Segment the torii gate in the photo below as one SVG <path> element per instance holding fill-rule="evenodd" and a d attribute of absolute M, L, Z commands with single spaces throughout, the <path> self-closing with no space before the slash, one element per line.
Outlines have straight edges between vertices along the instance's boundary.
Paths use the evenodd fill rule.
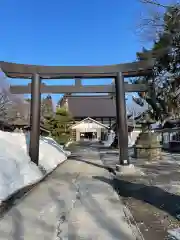
<path fill-rule="evenodd" d="M 148 86 L 144 84 L 129 84 L 124 82 L 124 78 L 142 76 L 148 75 L 152 73 L 153 61 L 142 61 L 122 64 L 102 66 L 44 66 L 21 64 L 0 61 L 0 67 L 7 77 L 14 78 L 32 79 L 31 85 L 23 86 L 11 86 L 10 89 L 13 94 L 26 94 L 31 93 L 31 113 L 30 124 L 31 128 L 30 139 L 29 153 L 31 160 L 38 165 L 39 155 L 39 146 L 40 124 L 41 93 L 115 93 L 116 97 L 116 111 L 118 131 L 119 151 L 119 159 L 120 165 L 129 165 L 128 148 L 128 134 L 126 113 L 125 92 L 142 92 L 147 91 Z M 82 78 L 113 78 L 115 83 L 114 86 L 110 85 L 92 86 L 84 86 L 80 83 Z M 71 86 L 56 86 L 41 84 L 41 79 L 75 79 L 75 85 Z"/>

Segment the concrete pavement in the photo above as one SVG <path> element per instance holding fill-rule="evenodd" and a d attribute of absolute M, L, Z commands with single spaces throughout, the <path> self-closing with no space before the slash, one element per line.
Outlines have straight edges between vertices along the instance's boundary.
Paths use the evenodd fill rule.
<path fill-rule="evenodd" d="M 110 178 L 109 173 L 103 168 L 97 151 L 86 148 L 80 150 L 76 152 L 77 156 L 73 159 L 68 160 L 58 168 L 43 182 L 18 204 L 13 207 L 0 221 L 0 240 L 19 240 L 23 239 L 28 240 L 58 240 L 62 239 L 77 240 L 83 239 L 88 240 L 133 240 L 142 239 L 136 227 L 129 222 L 129 215 L 128 211 L 121 202 L 118 196 L 113 189 L 104 179 Z"/>

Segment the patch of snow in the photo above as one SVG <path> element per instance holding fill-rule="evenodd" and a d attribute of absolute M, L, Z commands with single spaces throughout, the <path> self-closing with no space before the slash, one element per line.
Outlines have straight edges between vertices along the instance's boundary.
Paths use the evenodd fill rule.
<path fill-rule="evenodd" d="M 132 131 L 130 134 L 129 138 L 128 139 L 128 146 L 130 147 L 134 146 L 135 143 L 140 133 L 140 131 Z"/>
<path fill-rule="evenodd" d="M 167 239 L 171 240 L 169 239 L 174 240 L 180 240 L 180 228 L 175 228 L 177 229 L 168 230 L 169 238 Z"/>
<path fill-rule="evenodd" d="M 64 145 L 67 147 L 71 144 L 73 143 L 73 141 L 69 141 Z"/>
<path fill-rule="evenodd" d="M 131 147 L 135 144 L 136 140 L 140 133 L 140 131 L 133 131 L 133 133 L 132 131 L 128 137 L 128 147 Z M 107 140 L 103 142 L 104 146 L 106 147 L 110 147 L 114 140 L 115 136 L 115 133 L 112 129 L 108 135 L 108 136 Z"/>
<path fill-rule="evenodd" d="M 59 150 L 63 152 L 66 156 L 70 156 L 71 154 L 71 152 L 66 150 L 64 150 L 63 146 L 58 144 L 55 140 L 49 137 L 41 137 L 41 138 L 44 142 L 48 142 L 47 143 L 52 145 Z"/>
<path fill-rule="evenodd" d="M 41 137 L 40 141 L 39 162 L 39 166 L 33 163 L 28 155 L 29 138 L 29 134 L 17 133 L 13 133 L 0 131 L 0 163 L 1 167 L 0 172 L 0 203 L 4 200 L 9 196 L 18 190 L 24 187 L 35 183 L 41 180 L 45 175 L 49 173 L 54 169 L 61 163 L 66 160 L 70 154 L 71 153 L 63 150 L 62 146 L 58 145 L 54 140 L 49 138 Z"/>
<path fill-rule="evenodd" d="M 156 186 L 172 194 L 180 195 L 180 181 L 171 181 L 167 184 L 157 184 Z"/>
<path fill-rule="evenodd" d="M 140 168 L 136 167 L 132 164 L 125 166 L 120 165 L 116 165 L 117 170 L 115 178 L 117 178 L 123 175 L 126 176 L 144 176 L 145 174 Z"/>
<path fill-rule="evenodd" d="M 104 146 L 106 147 L 110 147 L 114 140 L 115 136 L 115 132 L 112 130 L 111 129 L 107 137 L 107 140 L 103 142 Z"/>

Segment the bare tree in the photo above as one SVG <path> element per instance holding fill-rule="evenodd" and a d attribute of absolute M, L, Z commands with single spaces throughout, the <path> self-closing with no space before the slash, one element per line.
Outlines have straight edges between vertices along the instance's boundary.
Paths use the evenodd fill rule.
<path fill-rule="evenodd" d="M 0 95 L 0 119 L 4 120 L 6 118 L 8 109 L 8 105 L 10 105 L 10 103 L 9 99 L 5 93 L 1 92 Z"/>
<path fill-rule="evenodd" d="M 152 5 L 163 8 L 167 8 L 169 6 L 165 4 L 164 4 L 159 1 L 155 0 L 140 0 L 141 3 L 149 4 Z"/>
<path fill-rule="evenodd" d="M 168 21 L 164 21 L 164 15 L 168 8 L 174 6 L 174 8 L 179 5 L 179 2 L 175 0 L 169 0 L 171 1 L 165 0 L 139 0 L 139 2 L 143 4 L 143 13 L 141 13 L 141 16 L 140 21 L 138 24 L 136 34 L 137 32 L 140 36 L 141 40 L 148 42 L 156 41 L 159 37 L 159 35 L 163 32 L 166 27 L 168 23 Z M 170 21 L 172 21 L 171 18 Z"/>
<path fill-rule="evenodd" d="M 23 96 L 21 94 L 20 96 L 11 94 L 10 89 L 10 85 L 7 80 L 7 78 L 0 68 L 0 120 L 7 121 L 12 121 L 14 120 L 19 116 L 23 118 L 27 118 L 29 114 L 28 111 L 27 104 L 29 103 L 26 103 Z"/>

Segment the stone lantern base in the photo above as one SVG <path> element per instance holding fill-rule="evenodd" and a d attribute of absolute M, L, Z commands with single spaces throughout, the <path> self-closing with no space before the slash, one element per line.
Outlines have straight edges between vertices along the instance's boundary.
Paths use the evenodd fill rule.
<path fill-rule="evenodd" d="M 158 136 L 156 133 L 148 132 L 142 132 L 137 139 L 134 148 L 134 153 L 133 157 L 136 158 L 142 158 L 146 160 L 151 161 L 160 160 L 162 157 L 161 146 L 159 141 L 158 140 Z"/>

